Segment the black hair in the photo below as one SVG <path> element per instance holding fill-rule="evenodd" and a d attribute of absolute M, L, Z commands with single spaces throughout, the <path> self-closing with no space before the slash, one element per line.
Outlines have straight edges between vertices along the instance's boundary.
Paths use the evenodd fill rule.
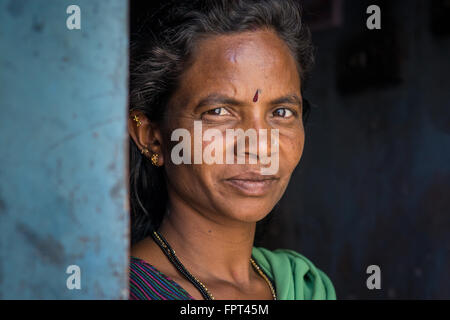
<path fill-rule="evenodd" d="M 197 41 L 205 36 L 228 34 L 265 29 L 273 30 L 287 45 L 296 61 L 302 85 L 302 96 L 308 76 L 314 62 L 314 51 L 309 30 L 302 20 L 302 10 L 297 0 L 175 0 L 166 2 L 150 14 L 131 36 L 130 56 L 129 109 L 142 111 L 152 122 L 160 122 L 164 117 L 167 103 L 177 87 L 179 78 L 191 60 Z M 147 236 L 153 229 L 157 229 L 161 223 L 166 211 L 168 196 L 164 176 L 164 167 L 154 167 L 141 152 L 130 137 L 129 159 L 130 175 L 131 243 L 133 244 Z M 310 109 L 309 103 L 304 98 L 303 107 L 303 121 L 306 123 Z"/>

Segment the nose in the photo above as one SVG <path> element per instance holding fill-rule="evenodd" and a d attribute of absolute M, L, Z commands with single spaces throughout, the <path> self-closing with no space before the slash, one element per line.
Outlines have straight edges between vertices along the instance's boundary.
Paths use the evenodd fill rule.
<path fill-rule="evenodd" d="M 266 157 L 272 157 L 272 149 L 278 142 L 278 135 L 272 130 L 278 130 L 272 128 L 263 110 L 255 105 L 254 107 L 243 115 L 240 121 L 234 130 L 237 134 L 233 144 L 235 158 L 237 157 L 237 163 L 244 163 L 257 164 L 258 162 L 267 163 Z"/>

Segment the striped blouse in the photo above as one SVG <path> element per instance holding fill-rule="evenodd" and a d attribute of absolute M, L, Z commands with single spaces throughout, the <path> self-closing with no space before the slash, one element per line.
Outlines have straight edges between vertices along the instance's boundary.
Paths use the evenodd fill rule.
<path fill-rule="evenodd" d="M 186 290 L 173 280 L 155 268 L 155 267 L 143 260 L 135 257 L 130 257 L 130 268 L 129 283 L 130 293 L 129 300 L 196 300 L 191 296 L 190 296 Z"/>

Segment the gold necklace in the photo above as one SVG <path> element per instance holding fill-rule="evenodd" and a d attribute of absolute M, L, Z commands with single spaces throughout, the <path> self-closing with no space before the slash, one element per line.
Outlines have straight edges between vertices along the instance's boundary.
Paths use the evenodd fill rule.
<path fill-rule="evenodd" d="M 153 231 L 152 235 L 154 239 L 169 259 L 182 274 L 199 289 L 203 296 L 208 300 L 215 300 L 214 296 L 212 295 L 204 284 L 194 276 L 188 272 L 184 266 L 181 263 L 176 255 L 175 250 L 172 249 L 162 235 L 157 231 Z M 274 300 L 277 300 L 276 292 L 271 282 L 263 271 L 251 257 L 250 261 L 255 270 L 260 274 L 269 286 Z"/>

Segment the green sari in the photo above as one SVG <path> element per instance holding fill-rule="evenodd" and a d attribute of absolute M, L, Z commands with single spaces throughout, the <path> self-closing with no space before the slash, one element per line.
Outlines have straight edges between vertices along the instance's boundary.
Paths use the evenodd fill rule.
<path fill-rule="evenodd" d="M 278 249 L 273 251 L 260 247 L 252 247 L 252 255 L 258 264 L 275 283 L 276 292 L 278 300 L 336 300 L 336 295 L 334 287 L 328 276 L 314 265 L 310 260 L 293 250 L 285 249 Z"/>

